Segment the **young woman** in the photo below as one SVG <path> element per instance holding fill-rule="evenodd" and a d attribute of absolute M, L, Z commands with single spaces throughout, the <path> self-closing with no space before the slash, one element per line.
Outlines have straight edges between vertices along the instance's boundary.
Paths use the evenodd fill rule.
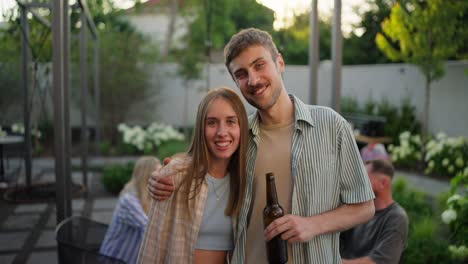
<path fill-rule="evenodd" d="M 124 187 L 119 196 L 119 200 L 113 215 L 112 220 L 100 249 L 101 254 L 124 260 L 127 264 L 136 263 L 139 249 L 148 220 L 148 215 L 151 204 L 151 199 L 148 194 L 147 183 L 149 177 L 152 171 L 156 169 L 161 164 L 157 158 L 149 156 L 145 156 L 138 159 L 135 165 L 131 179 Z"/>
<path fill-rule="evenodd" d="M 244 194 L 245 182 L 246 153 L 248 136 L 248 122 L 245 108 L 239 96 L 232 90 L 228 88 L 219 88 L 209 91 L 199 105 L 192 143 L 187 153 L 175 157 L 162 171 L 160 175 L 173 178 L 175 189 L 174 194 L 168 200 L 161 202 L 153 202 L 147 227 L 139 255 L 138 263 L 194 263 L 217 264 L 225 263 L 229 258 L 229 253 L 234 247 L 234 222 L 238 215 Z"/>

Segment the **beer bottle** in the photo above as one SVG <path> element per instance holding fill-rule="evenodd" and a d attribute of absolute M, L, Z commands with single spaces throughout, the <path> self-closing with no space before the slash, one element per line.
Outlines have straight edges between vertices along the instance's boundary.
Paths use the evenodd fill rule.
<path fill-rule="evenodd" d="M 267 204 L 263 212 L 264 227 L 266 228 L 268 225 L 276 219 L 281 217 L 285 214 L 283 208 L 279 204 L 275 184 L 275 179 L 273 173 L 266 173 L 266 186 Z M 287 242 L 281 239 L 281 235 L 277 235 L 268 242 L 266 242 L 268 261 L 271 264 L 283 264 L 288 261 Z"/>

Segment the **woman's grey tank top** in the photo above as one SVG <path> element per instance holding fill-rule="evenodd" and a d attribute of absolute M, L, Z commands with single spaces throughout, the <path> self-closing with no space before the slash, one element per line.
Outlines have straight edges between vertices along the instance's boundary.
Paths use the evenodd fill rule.
<path fill-rule="evenodd" d="M 228 174 L 222 179 L 215 178 L 208 174 L 206 176 L 206 180 L 208 184 L 208 193 L 198 237 L 195 247 L 196 249 L 213 250 L 233 250 L 234 246 L 233 237 L 232 221 L 231 217 L 224 214 L 228 203 L 230 190 L 230 175 Z"/>

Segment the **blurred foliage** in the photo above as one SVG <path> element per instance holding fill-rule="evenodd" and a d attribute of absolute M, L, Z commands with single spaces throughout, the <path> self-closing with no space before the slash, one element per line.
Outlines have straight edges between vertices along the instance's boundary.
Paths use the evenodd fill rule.
<path fill-rule="evenodd" d="M 99 37 L 99 83 L 100 87 L 101 123 L 104 129 L 103 136 L 110 139 L 114 145 L 118 139 L 117 124 L 123 122 L 126 114 L 132 104 L 140 102 L 148 96 L 150 70 L 154 72 L 154 67 L 149 67 L 157 58 L 157 47 L 155 47 L 127 21 L 124 11 L 117 9 L 111 0 L 87 1 L 93 21 L 96 25 Z M 19 86 L 20 75 L 20 35 L 24 33 L 17 12 L 11 12 L 7 19 L 6 26 L 0 30 L 0 53 L 2 57 L 0 64 L 0 87 L 4 90 L 9 89 L 5 96 L 0 98 L 0 106 L 1 110 L 22 100 L 22 91 Z M 30 40 L 31 58 L 32 62 L 47 63 L 52 60 L 52 42 L 50 29 L 41 24 L 34 18 L 28 19 Z M 77 38 L 70 37 L 70 72 L 75 74 L 71 74 L 71 93 L 76 102 L 80 98 L 79 71 L 79 43 Z M 88 53 L 89 95 L 94 96 L 93 78 L 95 78 L 92 65 L 94 43 L 90 33 L 88 36 Z M 81 27 L 80 10 L 71 8 L 70 23 L 71 36 L 79 33 Z M 47 10 L 41 8 L 38 12 L 46 20 L 51 21 L 51 13 Z M 44 0 L 35 2 L 50 2 Z"/>
<path fill-rule="evenodd" d="M 134 163 L 130 162 L 125 165 L 111 165 L 104 167 L 102 174 L 101 181 L 104 186 L 106 190 L 113 194 L 118 194 L 122 189 L 127 182 L 131 179 L 134 165 Z"/>
<path fill-rule="evenodd" d="M 308 64 L 309 56 L 308 56 L 310 28 L 309 25 L 309 12 L 305 12 L 297 15 L 295 15 L 293 24 L 289 27 L 281 29 L 278 31 L 273 32 L 274 39 L 287 64 L 300 65 L 304 65 Z M 326 60 L 331 58 L 331 20 L 320 18 L 319 21 L 319 45 L 320 49 L 319 60 Z"/>
<path fill-rule="evenodd" d="M 99 74 L 101 117 L 104 138 L 108 138 L 113 145 L 117 144 L 120 137 L 116 128 L 118 124 L 124 122 L 127 113 L 133 104 L 144 102 L 148 95 L 150 84 L 149 80 L 151 72 L 155 71 L 154 64 L 158 57 L 158 48 L 134 28 L 127 19 L 124 11 L 117 9 L 110 0 L 88 1 L 89 10 L 97 27 L 99 36 Z M 79 18 L 79 12 L 71 14 L 71 25 L 75 25 L 76 30 Z M 88 49 L 88 54 L 92 57 L 94 44 L 89 36 L 90 47 Z M 92 84 L 94 71 L 89 70 L 90 79 L 87 83 Z M 89 95 L 94 96 L 93 86 L 89 84 L 90 90 Z M 74 60 L 79 64 L 78 53 L 74 53 Z M 77 41 L 74 51 L 79 52 Z M 91 57 L 87 65 L 92 65 Z"/>
<path fill-rule="evenodd" d="M 389 63 L 393 61 L 399 62 L 404 61 L 402 58 L 391 59 L 377 46 L 376 37 L 382 33 L 382 22 L 389 18 L 391 13 L 392 8 L 396 2 L 403 4 L 411 3 L 413 0 L 367 0 L 366 5 L 370 8 L 360 9 L 361 5 L 355 6 L 354 13 L 362 20 L 353 26 L 353 30 L 349 35 L 343 34 L 343 65 L 362 64 Z M 277 44 L 285 59 L 286 63 L 291 64 L 304 65 L 308 64 L 309 32 L 309 10 L 305 10 L 304 12 L 296 15 L 293 23 L 291 26 L 272 33 L 274 36 Z M 331 18 L 323 17 L 319 17 L 319 32 L 320 60 L 329 60 L 331 57 Z M 460 26 L 456 29 L 457 41 L 460 46 L 456 54 L 449 55 L 446 59 L 464 59 L 468 58 L 468 35 L 464 26 Z M 461 17 L 462 24 L 468 23 L 468 13 L 461 8 L 458 13 Z M 398 44 L 395 40 L 392 44 L 396 45 Z M 423 3 L 428 1 L 417 1 Z M 460 2 L 456 5 L 462 5 Z"/>
<path fill-rule="evenodd" d="M 394 180 L 392 189 L 393 199 L 399 203 L 406 211 L 411 221 L 419 221 L 427 217 L 434 215 L 434 210 L 429 198 L 425 193 L 408 188 L 408 183 L 404 178 L 400 178 Z"/>
<path fill-rule="evenodd" d="M 452 210 L 456 213 L 456 218 L 449 222 L 450 238 L 452 246 L 449 246 L 449 250 L 454 258 L 454 259 L 462 261 L 468 261 L 468 211 L 468 165 L 464 171 L 460 171 L 451 181 L 450 197 L 447 198 L 445 205 L 448 210 Z M 442 221 L 444 215 L 445 211 L 442 215 Z"/>
<path fill-rule="evenodd" d="M 8 10 L 3 18 L 5 23 L 0 28 L 0 86 L 2 93 L 0 97 L 0 112 L 5 113 L 13 106 L 21 105 L 23 101 L 23 88 L 21 84 L 22 73 L 21 58 L 21 47 L 22 49 L 21 35 L 27 33 L 22 27 L 19 15 L 19 10 Z M 46 27 L 35 20 L 29 18 L 29 27 L 28 36 L 29 40 L 27 43 L 31 56 L 32 62 L 46 62 L 50 60 L 51 54 L 50 30 Z M 0 115 L 0 123 L 13 123 L 22 120 L 22 115 L 13 116 L 13 120 L 6 120 L 7 115 Z M 49 2 L 45 0 L 39 0 L 36 2 Z M 44 14 L 47 16 L 47 12 Z"/>
<path fill-rule="evenodd" d="M 388 17 L 395 0 L 367 0 L 366 3 L 370 8 L 363 12 L 359 11 L 359 6 L 355 6 L 355 13 L 362 19 L 358 24 L 354 26 L 354 29 L 350 36 L 343 39 L 343 64 L 363 64 L 386 63 L 392 62 L 378 48 L 375 42 L 376 35 L 381 31 L 381 22 Z M 361 36 L 355 33 L 361 31 Z"/>
<path fill-rule="evenodd" d="M 397 202 L 406 210 L 409 218 L 409 224 L 408 245 L 404 255 L 404 263 L 415 263 L 419 264 L 432 263 L 453 263 L 448 252 L 448 240 L 447 235 L 441 224 L 437 208 L 434 209 L 433 201 L 428 196 L 421 192 L 408 188 L 408 184 L 405 179 L 396 179 L 393 185 L 393 199 Z"/>
<path fill-rule="evenodd" d="M 424 147 L 425 153 L 424 160 L 427 165 L 425 173 L 440 177 L 454 177 L 461 171 L 465 171 L 466 176 L 468 176 L 468 141 L 463 137 L 449 137 L 443 133 L 439 133 L 434 137 L 429 137 Z"/>
<path fill-rule="evenodd" d="M 378 46 L 384 53 L 389 58 L 393 61 L 402 61 L 414 64 L 419 68 L 425 77 L 426 81 L 426 92 L 424 108 L 423 129 L 424 136 L 427 134 L 429 125 L 430 91 L 431 82 L 440 79 L 444 74 L 444 61 L 454 56 L 465 46 L 464 41 L 468 32 L 465 23 L 466 12 L 468 11 L 468 2 L 451 0 L 447 1 L 443 0 L 438 0 L 424 1 L 414 0 L 397 2 L 392 8 L 390 16 L 382 22 L 382 32 L 377 34 L 376 41 Z"/>
<path fill-rule="evenodd" d="M 209 52 L 214 52 L 220 53 L 233 34 L 237 33 L 239 30 L 251 27 L 256 27 L 271 32 L 273 31 L 273 24 L 274 18 L 273 11 L 255 1 L 247 0 L 233 0 L 229 1 L 217 0 L 186 0 L 182 9 L 182 13 L 187 20 L 191 21 L 188 32 L 182 39 L 185 44 L 185 48 L 175 49 L 171 51 L 171 57 L 180 64 L 179 71 L 186 81 L 200 78 L 203 63 L 207 61 Z"/>
<path fill-rule="evenodd" d="M 394 144 L 398 144 L 399 140 L 399 136 L 403 131 L 408 131 L 414 134 L 420 133 L 421 129 L 421 125 L 416 116 L 416 110 L 415 106 L 411 104 L 411 100 L 408 98 L 404 98 L 399 106 L 393 105 L 387 100 L 384 97 L 379 103 L 369 98 L 361 107 L 355 98 L 349 97 L 343 97 L 341 100 L 341 110 L 345 113 L 352 113 L 365 114 L 375 116 L 381 116 L 386 118 L 384 129 L 385 136 L 391 137 Z"/>
<path fill-rule="evenodd" d="M 368 0 L 367 4 L 370 8 L 362 13 L 357 6 L 354 11 L 363 20 L 355 25 L 353 31 L 349 36 L 343 35 L 343 64 L 347 65 L 353 64 L 387 63 L 391 61 L 378 49 L 374 40 L 377 33 L 381 31 L 381 22 L 389 16 L 394 0 Z M 309 34 L 310 29 L 309 24 L 309 12 L 308 10 L 303 13 L 296 15 L 294 22 L 291 26 L 273 33 L 279 48 L 288 64 L 303 65 L 308 64 Z M 332 22 L 332 17 L 319 17 L 319 42 L 320 52 L 319 56 L 320 60 L 331 60 Z M 355 34 L 356 30 L 364 32 L 361 35 Z"/>
<path fill-rule="evenodd" d="M 363 113 L 360 107 L 358 102 L 355 98 L 345 96 L 347 97 L 342 97 L 340 101 L 340 108 L 343 113 Z"/>
<path fill-rule="evenodd" d="M 391 155 L 391 159 L 394 166 L 399 169 L 408 170 L 415 170 L 421 172 L 424 168 L 423 158 L 423 154 L 422 149 L 424 145 L 419 134 L 412 134 L 406 131 L 399 135 L 399 139 L 396 145 L 392 144 L 388 145 L 388 149 Z"/>
<path fill-rule="evenodd" d="M 185 152 L 187 151 L 189 146 L 189 142 L 185 140 L 181 141 L 182 140 L 172 140 L 164 142 L 158 147 L 157 152 L 157 157 L 161 160 L 165 159 L 164 158 L 173 156 L 173 155 L 181 152 Z"/>

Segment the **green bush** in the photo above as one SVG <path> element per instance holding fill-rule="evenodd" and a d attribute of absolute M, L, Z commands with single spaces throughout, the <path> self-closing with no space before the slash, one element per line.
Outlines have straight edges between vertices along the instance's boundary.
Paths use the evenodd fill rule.
<path fill-rule="evenodd" d="M 387 99 L 383 99 L 380 103 L 376 105 L 376 114 L 379 116 L 383 116 L 386 120 L 384 128 L 384 134 L 388 136 L 392 137 L 392 142 L 396 142 L 401 131 L 400 129 L 399 119 L 400 121 L 399 111 L 398 107 L 390 104 Z"/>
<path fill-rule="evenodd" d="M 412 135 L 409 131 L 405 131 L 399 135 L 399 145 L 389 145 L 388 148 L 391 154 L 393 164 L 399 168 L 416 168 L 422 159 L 422 141 L 420 135 Z"/>
<path fill-rule="evenodd" d="M 362 112 L 365 114 L 371 115 L 375 115 L 376 113 L 375 111 L 377 106 L 376 102 L 375 102 L 370 98 L 368 98 L 368 99 L 364 104 L 361 111 Z"/>
<path fill-rule="evenodd" d="M 136 151 L 144 153 L 146 155 L 152 155 L 157 151 L 161 144 L 169 141 L 176 140 L 182 141 L 185 140 L 185 136 L 172 126 L 154 122 L 150 124 L 146 127 L 136 126 L 129 126 L 125 124 L 119 124 L 118 129 L 122 136 L 122 142 L 125 143 L 124 146 L 130 146 L 133 148 L 128 151 Z"/>
<path fill-rule="evenodd" d="M 421 192 L 407 188 L 407 182 L 403 179 L 397 179 L 393 185 L 393 197 L 407 212 L 409 219 L 409 223 L 408 246 L 405 252 L 404 263 L 418 264 L 435 263 L 452 263 L 448 249 L 448 238 L 444 232 L 436 209 L 427 195 Z"/>
<path fill-rule="evenodd" d="M 106 190 L 113 194 L 118 194 L 122 189 L 127 182 L 131 179 L 134 165 L 134 162 L 130 162 L 125 165 L 112 165 L 104 167 L 102 174 L 101 181 L 104 186 Z"/>
<path fill-rule="evenodd" d="M 169 157 L 177 153 L 187 151 L 189 144 L 187 141 L 175 140 L 171 140 L 164 142 L 159 146 L 157 155 L 161 162 L 164 158 Z"/>
<path fill-rule="evenodd" d="M 399 128 L 394 130 L 399 132 L 393 135 L 397 136 L 403 132 L 405 131 L 409 131 L 413 134 L 419 134 L 421 131 L 421 123 L 417 120 L 416 115 L 416 108 L 415 106 L 411 104 L 410 100 L 407 98 L 405 99 L 404 99 L 399 111 L 400 115 L 399 114 L 397 125 L 395 125 Z"/>
<path fill-rule="evenodd" d="M 372 99 L 368 99 L 363 105 L 359 105 L 356 99 L 351 97 L 343 97 L 341 100 L 341 110 L 345 113 L 356 113 L 385 117 L 386 121 L 384 128 L 384 135 L 391 137 L 394 144 L 398 144 L 399 136 L 402 132 L 407 131 L 411 132 L 412 134 L 421 132 L 421 124 L 416 118 L 416 108 L 411 103 L 410 98 L 405 98 L 400 106 L 396 106 L 389 103 L 387 99 L 383 98 L 380 102 L 373 101 Z"/>
<path fill-rule="evenodd" d="M 101 141 L 100 146 L 99 144 L 100 151 L 102 155 L 109 155 L 111 152 L 111 143 L 108 141 Z"/>
<path fill-rule="evenodd" d="M 425 146 L 426 151 L 425 160 L 427 163 L 427 167 L 424 173 L 442 176 L 448 176 L 452 177 L 461 171 L 468 170 L 468 143 L 463 136 L 458 138 L 448 137 L 443 133 L 438 133 L 435 138 L 429 140 Z"/>
<path fill-rule="evenodd" d="M 423 218 L 433 215 L 433 209 L 430 202 L 428 197 L 425 193 L 415 190 L 409 189 L 407 181 L 401 178 L 395 180 L 393 184 L 392 191 L 394 200 L 398 202 L 406 211 L 408 215 L 411 220 L 420 220 Z"/>
<path fill-rule="evenodd" d="M 420 135 L 416 134 L 411 134 L 408 130 L 399 135 L 399 143 L 394 145 L 392 144 L 387 147 L 391 154 L 394 165 L 399 168 L 420 169 L 426 164 L 424 173 L 437 176 L 454 177 L 458 172 L 468 173 L 468 141 L 463 137 L 448 137 L 444 133 L 440 133 L 436 136 L 430 138 L 427 142 L 423 142 Z M 425 164 L 422 164 L 423 150 L 425 150 L 424 160 Z"/>
<path fill-rule="evenodd" d="M 451 189 L 447 196 L 444 197 L 446 202 L 442 205 L 445 210 L 441 215 L 441 218 L 444 223 L 448 225 L 450 234 L 450 245 L 448 248 L 453 259 L 465 263 L 468 261 L 468 187 L 468 169 L 463 172 L 459 172 L 451 181 Z"/>
<path fill-rule="evenodd" d="M 441 237 L 440 226 L 437 220 L 430 217 L 424 217 L 417 221 L 410 220 L 410 226 L 408 242 L 408 246 L 405 255 L 405 263 L 418 264 L 435 264 L 452 263 L 447 247 L 448 247 L 447 239 Z"/>
<path fill-rule="evenodd" d="M 356 99 L 351 97 L 342 97 L 340 103 L 340 107 L 342 112 L 347 113 L 361 113 L 362 110 L 360 108 L 358 103 Z"/>
<path fill-rule="evenodd" d="M 137 148 L 134 146 L 133 145 L 122 142 L 120 142 L 116 150 L 116 153 L 120 155 L 138 155 L 139 152 Z M 143 152 L 146 154 L 148 153 Z M 151 153 L 148 154 L 149 156 Z"/>

